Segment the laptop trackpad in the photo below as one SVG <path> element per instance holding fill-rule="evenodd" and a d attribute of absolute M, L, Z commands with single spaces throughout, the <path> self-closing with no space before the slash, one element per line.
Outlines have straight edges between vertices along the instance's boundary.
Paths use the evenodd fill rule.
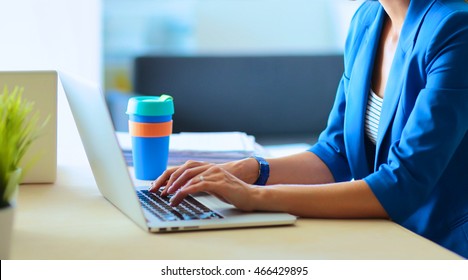
<path fill-rule="evenodd" d="M 213 210 L 225 217 L 228 216 L 233 216 L 242 215 L 246 213 L 236 208 L 232 205 L 224 202 L 212 195 L 205 193 L 199 193 L 192 195 L 192 196 L 206 206 L 212 210 Z"/>

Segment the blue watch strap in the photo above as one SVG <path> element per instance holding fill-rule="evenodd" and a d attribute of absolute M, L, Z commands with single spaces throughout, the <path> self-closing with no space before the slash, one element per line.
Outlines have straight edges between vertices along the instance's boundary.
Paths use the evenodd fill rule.
<path fill-rule="evenodd" d="M 267 182 L 269 177 L 270 170 L 269 163 L 263 158 L 259 156 L 253 156 L 253 158 L 255 158 L 259 164 L 259 175 L 255 183 L 253 184 L 262 186 L 266 185 Z"/>

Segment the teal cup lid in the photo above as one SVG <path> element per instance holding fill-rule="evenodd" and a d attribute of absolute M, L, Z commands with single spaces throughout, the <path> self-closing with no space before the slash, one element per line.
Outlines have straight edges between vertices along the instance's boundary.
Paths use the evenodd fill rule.
<path fill-rule="evenodd" d="M 173 98 L 168 95 L 162 95 L 160 96 L 143 96 L 133 97 L 129 99 L 126 114 L 130 115 L 151 116 L 159 116 L 174 115 L 174 107 Z"/>

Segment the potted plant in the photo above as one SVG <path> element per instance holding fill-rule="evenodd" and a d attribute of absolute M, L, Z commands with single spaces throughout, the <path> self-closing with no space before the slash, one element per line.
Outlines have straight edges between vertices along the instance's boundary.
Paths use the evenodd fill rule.
<path fill-rule="evenodd" d="M 22 166 L 27 169 L 27 165 L 21 162 L 24 156 L 33 142 L 39 135 L 39 133 L 46 124 L 48 119 L 39 124 L 39 112 L 34 111 L 34 103 L 23 98 L 22 95 L 23 89 L 19 87 L 15 87 L 10 93 L 6 85 L 0 95 L 0 237 L 0 259 L 8 259 L 14 212 L 19 183 L 24 172 Z"/>

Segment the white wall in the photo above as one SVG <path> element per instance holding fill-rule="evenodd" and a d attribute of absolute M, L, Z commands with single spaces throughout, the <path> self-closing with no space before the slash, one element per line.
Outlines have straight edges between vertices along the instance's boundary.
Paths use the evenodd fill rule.
<path fill-rule="evenodd" d="M 282 54 L 305 53 L 336 53 L 342 51 L 350 19 L 362 1 L 334 0 L 132 0 L 104 0 L 105 58 L 117 59 L 147 52 L 160 53 L 192 54 L 215 53 L 271 53 Z"/>
<path fill-rule="evenodd" d="M 101 0 L 0 0 L 0 70 L 33 70 L 44 69 L 63 70 L 77 74 L 89 80 L 100 83 L 102 74 Z"/>
<path fill-rule="evenodd" d="M 100 0 L 0 0 L 0 71 L 19 70 L 60 70 L 69 72 L 95 83 L 102 83 L 102 39 L 101 24 L 102 20 Z M 66 173 L 68 168 L 75 168 L 74 161 L 69 160 L 79 155 L 84 155 L 83 147 L 75 145 L 79 136 L 62 88 L 58 88 L 58 152 L 59 177 Z"/>
<path fill-rule="evenodd" d="M 343 42 L 350 19 L 359 3 L 342 0 L 246 0 L 232 1 L 204 0 L 197 5 L 196 20 L 197 25 L 195 31 L 197 46 L 200 52 L 208 52 L 287 53 L 291 54 L 298 53 L 340 53 L 343 49 Z"/>

